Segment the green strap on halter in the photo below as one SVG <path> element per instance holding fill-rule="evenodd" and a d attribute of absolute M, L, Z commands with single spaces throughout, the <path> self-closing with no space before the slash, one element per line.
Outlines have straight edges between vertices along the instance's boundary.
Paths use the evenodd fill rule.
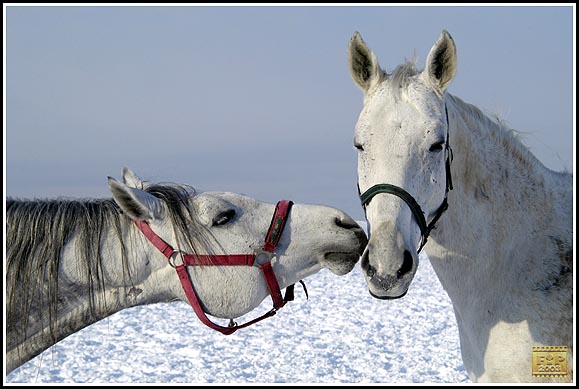
<path fill-rule="evenodd" d="M 383 193 L 392 194 L 402 199 L 410 208 L 417 222 L 423 237 L 428 236 L 429 231 L 424 214 L 420 206 L 410 194 L 403 189 L 397 186 L 389 184 L 376 184 L 363 193 L 360 197 L 363 206 L 365 207 L 376 194 Z"/>

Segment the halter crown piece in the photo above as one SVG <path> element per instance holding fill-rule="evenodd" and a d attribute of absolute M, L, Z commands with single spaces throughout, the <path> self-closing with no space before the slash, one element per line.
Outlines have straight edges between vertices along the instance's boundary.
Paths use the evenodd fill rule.
<path fill-rule="evenodd" d="M 288 200 L 282 200 L 277 203 L 275 211 L 266 236 L 263 251 L 270 253 L 270 259 L 262 264 L 255 264 L 256 254 L 210 255 L 184 254 L 180 251 L 174 249 L 154 232 L 146 221 L 134 221 L 135 225 L 148 239 L 168 260 L 171 265 L 175 268 L 187 297 L 194 311 L 200 320 L 209 327 L 227 335 L 234 333 L 238 329 L 246 327 L 273 315 L 289 301 L 294 299 L 294 284 L 287 287 L 285 297 L 283 297 L 271 264 L 271 260 L 274 256 L 274 251 L 280 239 L 288 217 L 293 202 Z M 223 327 L 212 322 L 203 311 L 186 268 L 186 266 L 256 266 L 261 269 L 273 301 L 273 308 L 262 316 L 240 325 L 236 324 L 231 319 L 229 327 Z M 182 264 L 175 266 L 173 256 L 178 254 L 182 259 Z M 304 282 L 299 280 L 304 288 L 307 298 L 307 293 Z"/>
<path fill-rule="evenodd" d="M 417 251 L 419 254 L 426 243 L 430 233 L 435 227 L 436 223 L 442 215 L 448 208 L 448 203 L 447 199 L 449 191 L 453 189 L 452 182 L 451 171 L 450 167 L 453 157 L 452 149 L 449 144 L 449 121 L 447 108 L 445 104 L 446 121 L 447 125 L 447 135 L 445 144 L 446 158 L 445 166 L 446 174 L 446 184 L 444 200 L 437 210 L 431 222 L 427 223 L 424 213 L 417 201 L 404 189 L 394 185 L 388 184 L 377 184 L 372 186 L 361 195 L 360 190 L 358 185 L 358 191 L 364 211 L 367 206 L 375 195 L 382 193 L 392 194 L 402 199 L 410 208 L 416 220 L 421 232 L 421 243 Z"/>

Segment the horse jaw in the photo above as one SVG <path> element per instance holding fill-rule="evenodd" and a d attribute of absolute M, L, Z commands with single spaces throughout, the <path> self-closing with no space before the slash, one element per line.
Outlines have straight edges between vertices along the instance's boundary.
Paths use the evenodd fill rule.
<path fill-rule="evenodd" d="M 355 221 L 343 212 L 333 208 L 318 205 L 294 204 L 291 209 L 285 226 L 271 262 L 276 279 L 281 290 L 326 268 L 338 275 L 343 275 L 353 270 L 367 242 L 366 234 Z M 275 206 L 271 204 L 257 202 L 253 199 L 233 193 L 215 192 L 205 192 L 195 197 L 192 205 L 200 221 L 206 224 L 211 232 L 211 238 L 220 243 L 218 252 L 241 253 L 261 252 Z M 250 312 L 268 298 L 269 292 L 265 279 L 258 266 L 248 268 L 222 267 L 188 268 L 200 301 L 207 313 L 218 318 L 234 319 Z M 228 209 L 234 209 L 238 211 L 233 223 L 211 228 L 212 215 L 219 214 Z M 185 295 L 180 293 L 179 298 L 187 302 Z M 260 261 L 258 256 L 256 263 Z"/>

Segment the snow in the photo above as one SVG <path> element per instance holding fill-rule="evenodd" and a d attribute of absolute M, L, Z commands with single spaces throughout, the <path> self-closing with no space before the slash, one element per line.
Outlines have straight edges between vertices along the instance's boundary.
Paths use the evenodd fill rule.
<path fill-rule="evenodd" d="M 425 255 L 421 255 L 418 271 L 407 295 L 399 300 L 378 300 L 369 295 L 359 264 L 347 275 L 338 278 L 326 269 L 306 279 L 309 296 L 307 301 L 300 285 L 296 284 L 296 300 L 289 303 L 274 316 L 227 337 L 203 325 L 188 304 L 179 302 L 137 307 L 121 311 L 70 336 L 6 376 L 6 383 L 316 383 L 439 383 L 470 382 L 461 359 L 458 331 L 451 303 Z M 241 324 L 271 309 L 271 299 L 267 298 L 258 308 L 238 320 Z M 215 320 L 224 326 L 227 321 Z"/>

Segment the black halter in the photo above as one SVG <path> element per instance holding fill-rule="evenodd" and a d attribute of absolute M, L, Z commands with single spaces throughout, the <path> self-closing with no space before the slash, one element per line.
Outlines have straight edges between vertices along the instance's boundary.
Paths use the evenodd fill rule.
<path fill-rule="evenodd" d="M 447 135 L 445 144 L 446 154 L 446 186 L 444 199 L 430 223 L 427 223 L 423 212 L 420 206 L 414 198 L 405 190 L 397 186 L 389 184 L 377 184 L 372 186 L 362 194 L 360 194 L 360 189 L 358 184 L 358 192 L 365 212 L 366 207 L 374 196 L 380 193 L 392 194 L 402 199 L 410 208 L 417 222 L 421 232 L 421 243 L 418 249 L 418 254 L 422 250 L 430 233 L 435 227 L 436 223 L 442 215 L 448 208 L 447 196 L 449 191 L 453 189 L 450 166 L 453 158 L 452 150 L 449 144 L 449 121 L 447 108 L 445 104 L 445 108 L 447 127 Z"/>

